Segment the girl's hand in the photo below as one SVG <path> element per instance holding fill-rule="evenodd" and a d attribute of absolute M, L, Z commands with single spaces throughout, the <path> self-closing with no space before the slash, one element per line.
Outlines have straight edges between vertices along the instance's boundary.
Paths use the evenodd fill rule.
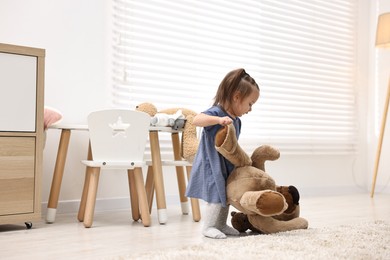
<path fill-rule="evenodd" d="M 224 117 L 220 117 L 219 120 L 219 124 L 223 126 L 225 126 L 231 124 L 233 121 L 230 117 L 226 116 Z"/>

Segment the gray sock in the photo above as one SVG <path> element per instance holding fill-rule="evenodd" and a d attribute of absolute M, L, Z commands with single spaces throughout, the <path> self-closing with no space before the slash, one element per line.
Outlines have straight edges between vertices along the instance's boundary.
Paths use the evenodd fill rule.
<path fill-rule="evenodd" d="M 229 205 L 225 206 L 227 207 L 221 208 L 221 209 L 217 222 L 217 228 L 226 235 L 232 235 L 236 236 L 240 235 L 240 232 L 232 227 L 228 226 L 227 224 L 227 220 L 229 212 Z"/>
<path fill-rule="evenodd" d="M 220 216 L 220 213 L 222 208 L 221 204 L 217 204 L 207 203 L 206 206 L 206 213 L 204 219 L 203 217 L 204 223 L 204 224 L 202 232 L 203 235 L 210 238 L 221 239 L 226 238 L 226 235 L 217 228 L 217 223 Z"/>

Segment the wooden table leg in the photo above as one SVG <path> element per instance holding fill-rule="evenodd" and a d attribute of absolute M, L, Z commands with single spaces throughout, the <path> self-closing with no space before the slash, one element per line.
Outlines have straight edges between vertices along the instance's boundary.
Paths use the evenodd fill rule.
<path fill-rule="evenodd" d="M 154 181 L 156 195 L 156 199 L 158 215 L 159 223 L 164 225 L 167 221 L 167 213 L 165 195 L 163 178 L 162 173 L 162 168 L 161 159 L 160 148 L 159 144 L 158 131 L 150 131 L 149 134 L 152 162 Z"/>
<path fill-rule="evenodd" d="M 184 167 L 182 166 L 176 166 L 176 171 L 178 186 L 180 198 L 182 213 L 186 215 L 189 213 L 189 205 L 188 198 L 185 196 L 186 186 L 184 171 Z M 174 160 L 182 160 L 180 153 L 181 147 L 180 142 L 179 133 L 172 133 L 171 136 L 173 148 Z"/>
<path fill-rule="evenodd" d="M 199 222 L 201 218 L 200 208 L 199 204 L 199 200 L 195 198 L 191 198 L 191 205 L 192 209 L 193 219 L 195 222 Z M 190 175 L 192 167 L 190 166 L 186 166 L 187 177 L 188 181 L 190 179 Z"/>
<path fill-rule="evenodd" d="M 64 170 L 69 143 L 71 132 L 71 130 L 67 129 L 62 129 L 58 149 L 56 161 L 55 166 L 49 198 L 48 202 L 46 220 L 47 223 L 54 223 L 56 215 L 56 211 L 58 204 L 59 196 Z"/>

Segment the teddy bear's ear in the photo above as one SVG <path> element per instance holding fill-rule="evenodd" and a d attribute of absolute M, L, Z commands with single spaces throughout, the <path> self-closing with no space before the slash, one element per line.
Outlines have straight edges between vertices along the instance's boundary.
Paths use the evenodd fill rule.
<path fill-rule="evenodd" d="M 298 190 L 295 186 L 290 186 L 289 185 L 288 190 L 291 195 L 293 199 L 293 203 L 296 205 L 299 205 L 300 196 Z"/>
<path fill-rule="evenodd" d="M 275 219 L 283 221 L 291 220 L 291 219 L 299 217 L 300 212 L 299 205 L 299 193 L 297 189 L 293 186 L 277 186 L 277 191 L 281 193 L 285 198 L 288 205 L 288 208 L 281 214 L 273 217 L 275 218 Z"/>

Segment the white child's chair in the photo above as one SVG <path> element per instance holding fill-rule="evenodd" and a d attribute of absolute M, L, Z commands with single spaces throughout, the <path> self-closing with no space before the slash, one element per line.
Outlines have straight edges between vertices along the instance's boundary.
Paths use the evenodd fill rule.
<path fill-rule="evenodd" d="M 86 194 L 85 199 L 81 200 L 79 215 L 79 220 L 83 222 L 85 227 L 91 227 L 93 222 L 97 190 L 100 172 L 101 169 L 126 169 L 128 173 L 129 185 L 131 201 L 132 215 L 135 221 L 141 219 L 144 226 L 150 226 L 151 220 L 142 171 L 142 166 L 145 166 L 144 155 L 145 148 L 148 137 L 150 122 L 150 116 L 143 112 L 130 110 L 112 109 L 108 109 L 90 113 L 88 117 L 88 125 L 90 137 L 90 147 L 92 154 L 92 160 L 84 160 L 81 162 L 87 166 L 87 176 L 84 191 Z"/>

